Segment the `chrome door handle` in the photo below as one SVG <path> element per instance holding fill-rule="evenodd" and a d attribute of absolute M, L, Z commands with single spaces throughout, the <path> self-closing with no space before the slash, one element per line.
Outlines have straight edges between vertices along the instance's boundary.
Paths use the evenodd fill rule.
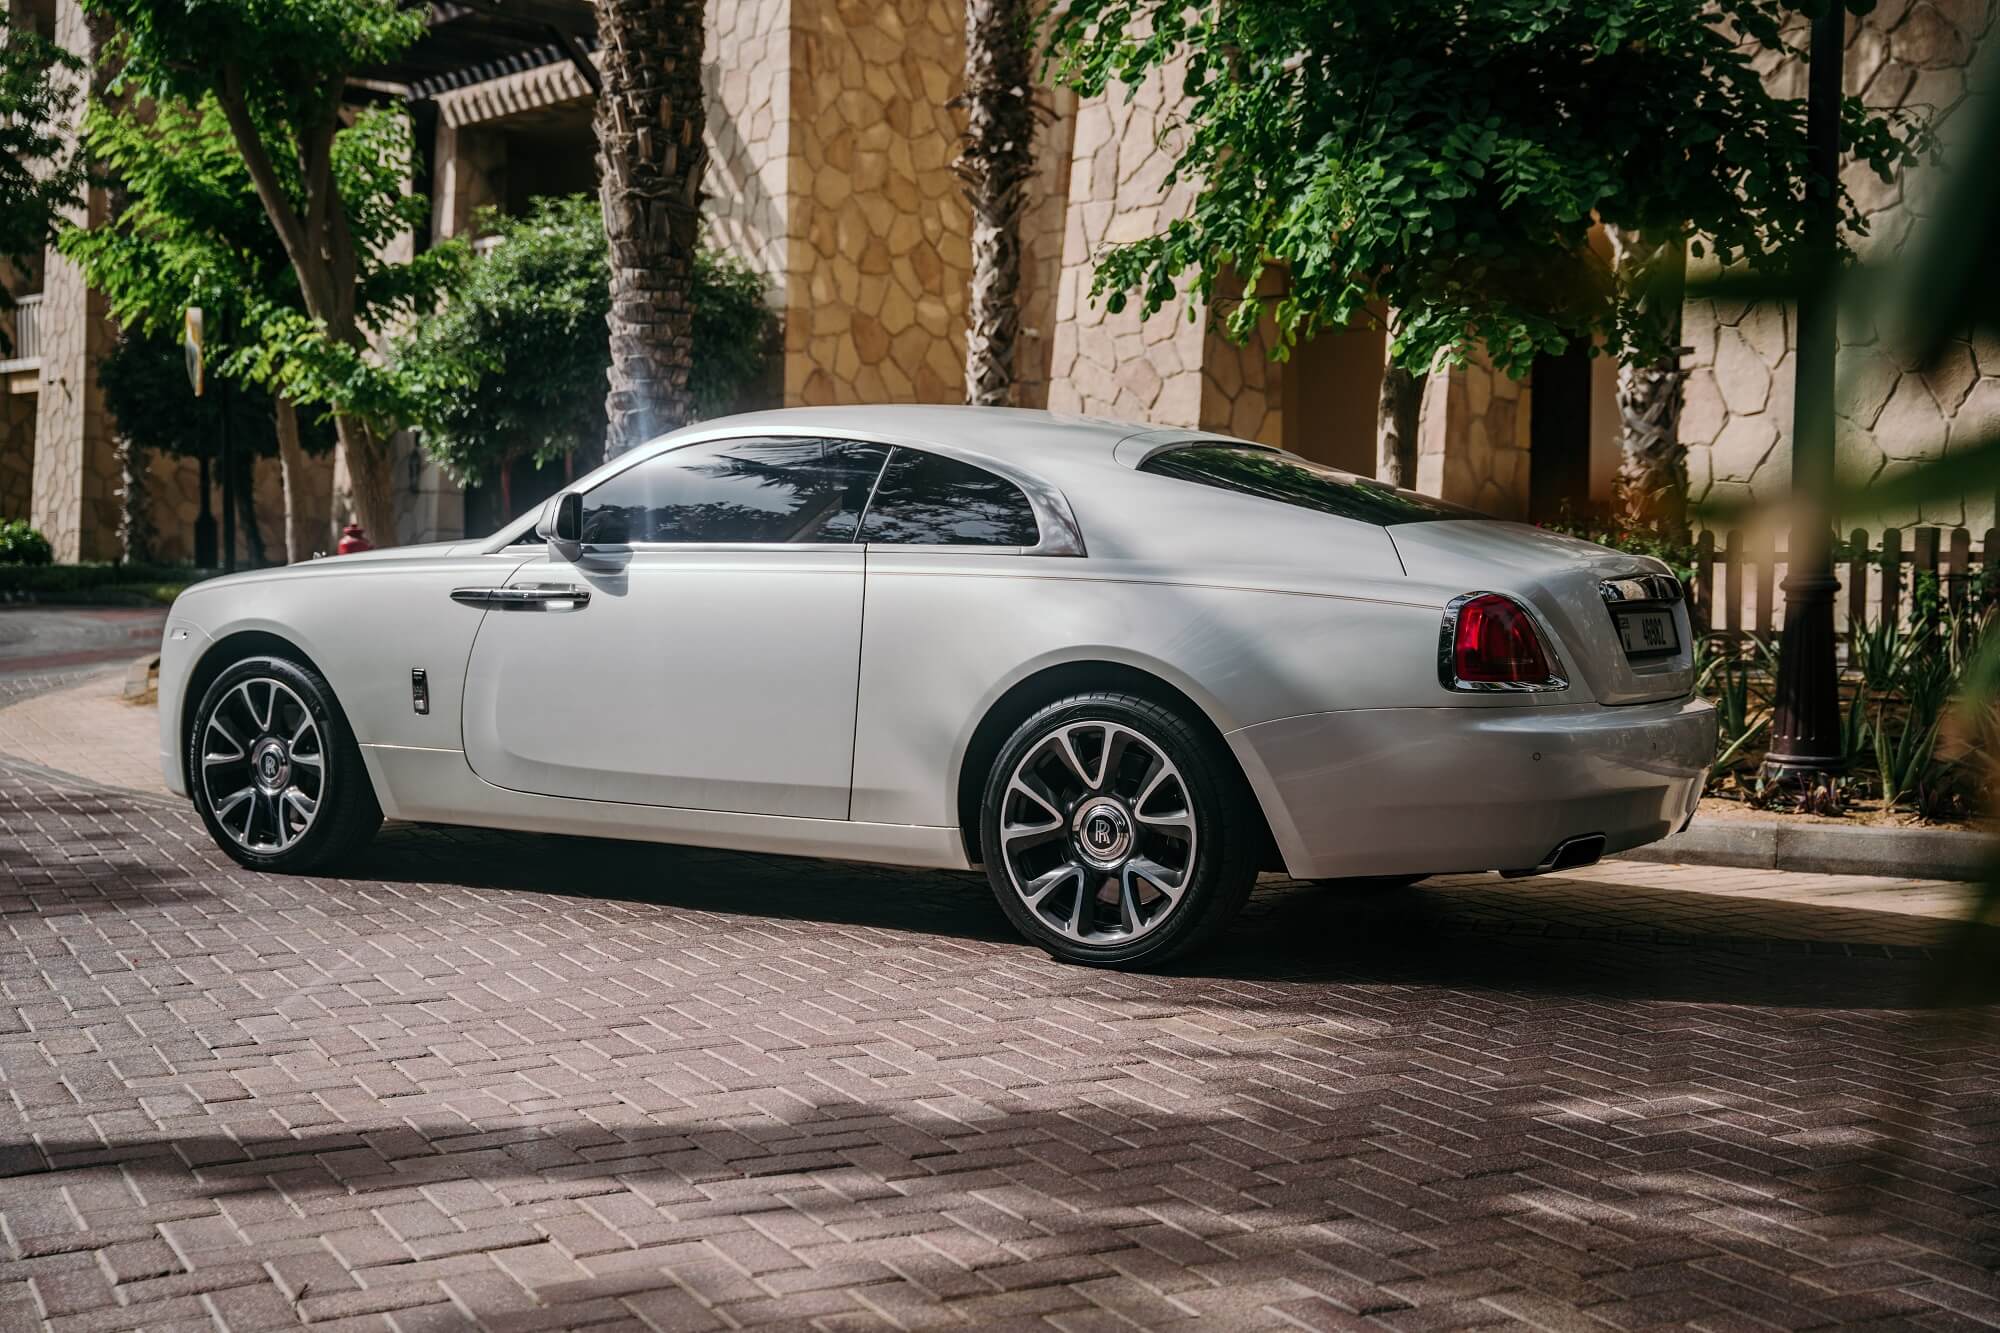
<path fill-rule="evenodd" d="M 452 600 L 467 605 L 499 609 L 540 610 L 577 610 L 589 605 L 590 590 L 573 585 L 521 585 L 504 587 L 454 589 L 451 593 Z"/>

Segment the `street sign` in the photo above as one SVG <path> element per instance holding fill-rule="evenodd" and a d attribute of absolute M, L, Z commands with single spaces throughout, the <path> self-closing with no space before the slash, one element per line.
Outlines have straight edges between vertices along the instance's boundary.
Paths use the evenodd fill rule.
<path fill-rule="evenodd" d="M 187 373 L 195 398 L 203 395 L 205 380 L 203 350 L 203 310 L 199 307 L 187 307 L 185 314 L 184 347 Z"/>

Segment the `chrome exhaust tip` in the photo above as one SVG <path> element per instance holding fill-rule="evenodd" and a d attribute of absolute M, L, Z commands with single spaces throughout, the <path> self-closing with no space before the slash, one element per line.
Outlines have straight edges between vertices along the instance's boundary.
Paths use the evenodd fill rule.
<path fill-rule="evenodd" d="M 1530 868 L 1501 871 L 1504 878 L 1518 878 L 1550 873 L 1593 864 L 1601 858 L 1606 841 L 1604 834 L 1595 833 L 1571 837 L 1560 842 L 1543 861 Z"/>

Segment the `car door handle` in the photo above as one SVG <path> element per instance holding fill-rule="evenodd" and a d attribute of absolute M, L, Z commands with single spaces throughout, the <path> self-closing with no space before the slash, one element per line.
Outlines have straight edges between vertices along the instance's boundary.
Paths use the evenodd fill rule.
<path fill-rule="evenodd" d="M 458 588 L 451 591 L 451 598 L 462 604 L 491 608 L 541 611 L 556 610 L 580 610 L 589 604 L 590 590 L 573 585 L 521 585 L 517 586 L 480 588 Z"/>

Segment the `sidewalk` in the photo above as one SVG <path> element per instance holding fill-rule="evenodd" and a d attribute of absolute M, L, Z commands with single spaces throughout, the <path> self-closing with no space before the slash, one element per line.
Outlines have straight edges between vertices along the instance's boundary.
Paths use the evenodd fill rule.
<path fill-rule="evenodd" d="M 92 672 L 82 683 L 41 693 L 0 709 L 0 755 L 9 755 L 39 766 L 79 777 L 93 784 L 158 795 L 167 794 L 159 769 L 157 746 L 157 709 L 150 703 L 136 704 L 123 699 L 124 664 L 113 664 Z"/>

